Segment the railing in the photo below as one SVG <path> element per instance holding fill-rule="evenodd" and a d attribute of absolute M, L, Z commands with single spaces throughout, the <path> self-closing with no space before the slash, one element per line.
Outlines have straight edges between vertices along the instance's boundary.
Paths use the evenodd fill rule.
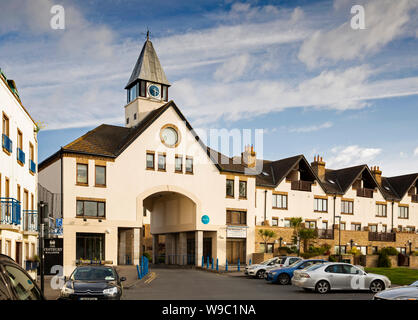
<path fill-rule="evenodd" d="M 412 202 L 418 203 L 418 194 L 414 195 L 412 195 Z"/>
<path fill-rule="evenodd" d="M 12 148 L 13 144 L 12 141 L 7 135 L 3 134 L 2 135 L 2 147 L 8 151 L 10 153 L 12 153 Z"/>
<path fill-rule="evenodd" d="M 35 210 L 23 210 L 23 229 L 24 231 L 37 232 L 38 228 L 38 212 Z"/>
<path fill-rule="evenodd" d="M 317 233 L 319 239 L 334 239 L 334 230 L 332 229 L 316 229 Z"/>
<path fill-rule="evenodd" d="M 17 160 L 21 162 L 23 164 L 25 164 L 25 154 L 22 149 L 18 148 L 17 149 Z"/>
<path fill-rule="evenodd" d="M 357 196 L 361 197 L 372 198 L 373 198 L 373 196 L 374 190 L 372 189 L 364 188 L 361 188 L 357 189 Z"/>
<path fill-rule="evenodd" d="M 379 241 L 392 242 L 396 242 L 396 233 L 392 233 L 376 232 L 369 232 L 368 239 L 369 237 L 369 241 Z"/>
<path fill-rule="evenodd" d="M 20 202 L 13 198 L 0 198 L 0 213 L 1 211 L 0 220 L 0 224 L 20 225 L 21 221 L 21 206 Z"/>
<path fill-rule="evenodd" d="M 29 163 L 29 169 L 32 173 L 36 173 L 36 163 L 32 160 L 30 158 Z"/>
<path fill-rule="evenodd" d="M 302 191 L 306 191 L 311 192 L 311 188 L 312 182 L 310 181 L 296 180 L 298 181 L 292 181 L 291 184 L 291 189 L 293 190 Z"/>

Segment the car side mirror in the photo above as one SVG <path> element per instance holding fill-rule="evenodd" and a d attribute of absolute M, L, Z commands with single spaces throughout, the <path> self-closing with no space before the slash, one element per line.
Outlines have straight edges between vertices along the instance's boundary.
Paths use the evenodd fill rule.
<path fill-rule="evenodd" d="M 122 282 L 127 280 L 126 277 L 121 277 L 120 280 Z"/>

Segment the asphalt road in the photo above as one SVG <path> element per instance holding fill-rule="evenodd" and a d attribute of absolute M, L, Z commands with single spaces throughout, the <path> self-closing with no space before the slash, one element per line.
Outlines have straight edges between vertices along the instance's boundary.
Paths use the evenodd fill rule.
<path fill-rule="evenodd" d="M 298 288 L 291 285 L 285 286 L 271 284 L 264 280 L 249 278 L 241 274 L 230 275 L 226 274 L 220 274 L 192 269 L 153 269 L 145 279 L 129 289 L 124 290 L 124 294 L 123 299 L 136 300 L 297 300 L 301 299 L 306 300 L 371 300 L 374 295 L 368 292 L 332 292 L 324 296 L 314 292 L 306 292 Z"/>

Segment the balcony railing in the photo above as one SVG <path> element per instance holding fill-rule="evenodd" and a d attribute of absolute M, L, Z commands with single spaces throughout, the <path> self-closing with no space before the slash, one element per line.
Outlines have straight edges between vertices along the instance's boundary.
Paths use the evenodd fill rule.
<path fill-rule="evenodd" d="M 2 147 L 10 153 L 12 153 L 12 149 L 13 145 L 12 141 L 7 135 L 3 134 L 2 135 Z"/>
<path fill-rule="evenodd" d="M 29 169 L 32 173 L 36 173 L 36 163 L 32 160 L 30 158 L 29 163 Z"/>
<path fill-rule="evenodd" d="M 317 233 L 319 239 L 334 239 L 334 230 L 332 229 L 316 229 Z"/>
<path fill-rule="evenodd" d="M 357 190 L 357 196 L 360 197 L 373 198 L 373 196 L 374 190 L 372 189 L 364 188 L 360 188 L 358 189 Z"/>
<path fill-rule="evenodd" d="M 297 180 L 291 182 L 291 189 L 293 190 L 302 191 L 306 191 L 311 192 L 311 188 L 312 182 L 310 181 Z"/>
<path fill-rule="evenodd" d="M 38 228 L 38 212 L 35 210 L 23 210 L 23 230 L 26 231 L 37 232 Z"/>
<path fill-rule="evenodd" d="M 22 149 L 18 148 L 17 149 L 17 160 L 23 164 L 25 164 L 25 154 Z"/>
<path fill-rule="evenodd" d="M 20 202 L 13 198 L 0 198 L 0 224 L 19 225 L 20 225 L 21 221 L 21 206 Z"/>
<path fill-rule="evenodd" d="M 412 200 L 411 198 L 412 202 L 418 203 L 418 194 L 414 194 L 416 195 L 412 195 Z"/>
<path fill-rule="evenodd" d="M 379 241 L 392 242 L 396 242 L 396 233 L 375 232 L 369 232 L 368 235 L 369 241 Z"/>

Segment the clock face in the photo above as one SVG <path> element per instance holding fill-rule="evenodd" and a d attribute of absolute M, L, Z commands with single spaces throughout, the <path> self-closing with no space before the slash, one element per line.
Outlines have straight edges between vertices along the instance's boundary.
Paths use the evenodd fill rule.
<path fill-rule="evenodd" d="M 160 90 L 158 86 L 156 85 L 150 85 L 148 88 L 149 95 L 155 98 L 160 96 Z"/>
<path fill-rule="evenodd" d="M 174 128 L 170 127 L 167 127 L 162 130 L 161 137 L 163 141 L 166 145 L 170 147 L 174 147 L 177 144 L 178 140 L 178 134 L 176 130 Z"/>

